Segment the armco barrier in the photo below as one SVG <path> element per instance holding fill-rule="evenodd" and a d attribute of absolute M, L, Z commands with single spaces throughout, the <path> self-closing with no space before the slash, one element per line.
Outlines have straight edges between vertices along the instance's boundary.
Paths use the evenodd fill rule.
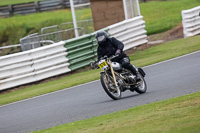
<path fill-rule="evenodd" d="M 66 41 L 65 47 L 67 48 L 68 52 L 67 58 L 69 59 L 70 66 L 68 67 L 72 70 L 74 70 L 85 66 L 89 64 L 91 63 L 89 62 L 96 60 L 97 54 L 96 55 L 97 43 L 95 38 L 95 34 L 93 33 L 94 34 L 90 34 L 82 36 L 78 38 L 72 39 L 68 41 Z"/>
<path fill-rule="evenodd" d="M 143 16 L 139 16 L 132 19 L 125 20 L 119 23 L 112 25 L 108 27 L 108 32 L 111 36 L 115 37 L 119 40 L 123 42 L 125 46 L 124 50 L 126 50 L 142 44 L 144 44 L 148 42 L 145 28 L 145 21 L 142 20 Z"/>
<path fill-rule="evenodd" d="M 34 82 L 54 76 L 72 71 L 90 64 L 90 62 L 97 59 L 97 47 L 98 45 L 95 36 L 96 32 L 85 35 L 80 37 L 61 42 L 46 46 L 19 53 L 0 57 L 0 90 L 4 90 L 10 88 L 21 85 Z M 122 21 L 122 22 L 110 26 L 101 30 L 108 32 L 109 36 L 115 37 L 123 42 L 125 46 L 125 50 L 129 49 L 142 44 L 147 43 L 147 39 L 145 27 L 144 23 L 146 23 L 141 19 L 144 17 L 140 16 L 132 19 Z"/>
<path fill-rule="evenodd" d="M 65 42 L 62 41 L 62 42 L 39 48 L 28 51 L 15 54 L 6 56 L 0 57 L 0 90 L 2 90 L 6 89 L 20 85 L 34 82 L 47 78 L 54 76 L 71 71 L 68 67 L 69 65 L 68 60 L 66 57 L 67 54 L 66 50 L 67 50 L 64 46 Z"/>
<path fill-rule="evenodd" d="M 200 34 L 200 6 L 187 10 L 183 10 L 182 13 L 182 21 L 183 27 L 184 37 L 194 36 L 195 35 Z"/>

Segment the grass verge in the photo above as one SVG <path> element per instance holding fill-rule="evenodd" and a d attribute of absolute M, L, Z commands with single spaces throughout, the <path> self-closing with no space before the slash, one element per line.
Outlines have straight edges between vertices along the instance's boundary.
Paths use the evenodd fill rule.
<path fill-rule="evenodd" d="M 64 133 L 68 132 L 71 133 L 111 133 L 142 133 L 161 133 L 159 132 L 166 133 L 198 133 L 200 130 L 200 105 L 200 92 L 192 94 L 175 98 L 168 100 L 153 103 L 136 107 L 126 110 L 98 117 L 94 117 L 90 119 L 78 121 L 44 130 L 33 132 L 36 133 L 57 133 L 55 132 Z"/>
<path fill-rule="evenodd" d="M 172 29 L 172 28 L 177 26 L 182 20 L 181 11 L 193 8 L 197 6 L 199 6 L 199 0 L 169 0 L 165 1 L 154 1 L 140 4 L 141 12 L 141 13 L 144 17 L 143 19 L 147 22 L 145 23 L 147 32 L 148 35 L 158 33 Z"/>
<path fill-rule="evenodd" d="M 24 89 L 18 90 L 0 95 L 0 105 L 2 105 L 10 103 L 29 98 L 44 94 L 63 89 L 88 82 L 99 79 L 100 73 L 99 75 L 100 70 L 90 70 L 88 71 L 87 71 L 75 74 L 56 80 L 32 86 Z M 135 65 L 140 67 L 148 65 L 162 61 L 176 57 L 182 55 L 193 52 L 199 50 L 200 50 L 200 46 L 199 44 L 200 40 L 200 36 L 196 36 L 194 37 L 187 38 L 185 39 L 181 39 L 173 41 L 147 49 L 143 51 L 139 51 L 139 50 L 133 54 L 130 55 L 130 59 L 133 61 L 131 63 Z"/>
<path fill-rule="evenodd" d="M 41 0 L 0 0 L 0 6 L 10 5 L 17 4 L 25 3 L 37 1 L 43 1 Z"/>

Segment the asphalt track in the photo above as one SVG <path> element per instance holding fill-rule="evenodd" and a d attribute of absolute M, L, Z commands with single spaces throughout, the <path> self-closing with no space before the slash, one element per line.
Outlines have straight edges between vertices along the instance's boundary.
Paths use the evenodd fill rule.
<path fill-rule="evenodd" d="M 99 81 L 99 80 L 60 91 L 29 99 L 14 103 L 2 106 L 0 106 L 0 133 L 21 133 L 34 131 L 44 129 L 74 121 L 80 120 L 111 113 L 141 105 L 163 100 L 200 91 L 200 51 L 194 53 L 174 59 L 160 63 L 145 67 L 143 68 L 147 74 L 146 79 L 148 87 L 147 93 L 140 95 L 135 92 L 126 91 L 126 92 L 122 94 L 123 99 L 115 101 L 109 98 L 103 90 Z"/>

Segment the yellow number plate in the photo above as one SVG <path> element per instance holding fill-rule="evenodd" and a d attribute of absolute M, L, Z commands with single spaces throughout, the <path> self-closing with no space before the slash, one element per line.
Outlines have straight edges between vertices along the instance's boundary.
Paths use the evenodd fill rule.
<path fill-rule="evenodd" d="M 103 62 L 98 65 L 101 69 L 103 69 L 107 68 L 108 65 L 107 65 L 106 61 Z"/>

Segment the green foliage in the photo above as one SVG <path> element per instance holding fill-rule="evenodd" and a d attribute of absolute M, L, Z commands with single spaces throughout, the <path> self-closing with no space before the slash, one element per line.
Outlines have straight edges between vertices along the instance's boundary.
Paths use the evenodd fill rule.
<path fill-rule="evenodd" d="M 0 6 L 9 5 L 17 4 L 24 3 L 32 2 L 37 1 L 44 1 L 42 0 L 0 0 Z"/>
<path fill-rule="evenodd" d="M 144 17 L 147 33 L 148 35 L 163 32 L 169 30 L 176 26 L 182 21 L 181 12 L 183 10 L 185 10 L 190 9 L 194 7 L 199 6 L 200 2 L 199 0 L 172 0 L 168 1 L 154 1 L 140 4 L 141 12 L 141 13 Z"/>

